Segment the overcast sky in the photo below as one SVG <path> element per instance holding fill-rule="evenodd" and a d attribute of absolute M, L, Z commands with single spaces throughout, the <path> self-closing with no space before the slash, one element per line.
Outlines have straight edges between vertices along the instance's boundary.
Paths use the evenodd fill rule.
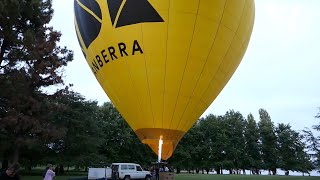
<path fill-rule="evenodd" d="M 202 116 L 204 116 L 210 113 L 218 115 L 222 115 L 230 109 L 240 111 L 245 117 L 251 112 L 257 121 L 259 120 L 258 110 L 262 108 L 266 109 L 275 123 L 290 123 L 294 129 L 299 130 L 316 124 L 320 121 L 313 117 L 319 112 L 320 102 L 320 85 L 319 81 L 320 77 L 320 1 L 316 0 L 255 0 L 256 11 L 255 24 L 249 45 L 245 55 L 240 65 L 234 75 L 220 94 Z M 88 99 L 97 100 L 101 104 L 109 100 L 89 68 L 77 42 L 73 20 L 73 0 L 53 0 L 53 7 L 55 11 L 51 24 L 55 29 L 62 32 L 62 36 L 60 45 L 65 46 L 74 51 L 74 61 L 68 65 L 66 69 L 65 78 L 66 82 L 74 84 L 73 90 L 83 95 Z"/>

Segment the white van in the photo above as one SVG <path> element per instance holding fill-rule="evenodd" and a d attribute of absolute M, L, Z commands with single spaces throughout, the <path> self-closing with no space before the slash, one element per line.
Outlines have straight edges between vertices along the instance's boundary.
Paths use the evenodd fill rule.
<path fill-rule="evenodd" d="M 90 180 L 97 179 L 104 179 L 102 178 L 111 179 L 112 177 L 112 169 L 115 168 L 118 170 L 119 176 L 120 179 L 129 180 L 134 179 L 138 179 L 151 180 L 151 173 L 148 171 L 144 171 L 139 164 L 131 163 L 112 163 L 111 168 L 89 168 L 88 177 L 88 179 L 92 179 Z"/>
<path fill-rule="evenodd" d="M 111 168 L 116 167 L 117 170 L 118 168 L 119 178 L 122 179 L 126 180 L 135 179 L 140 179 L 151 180 L 151 173 L 148 171 L 144 171 L 139 164 L 131 163 L 112 163 L 112 164 Z"/>

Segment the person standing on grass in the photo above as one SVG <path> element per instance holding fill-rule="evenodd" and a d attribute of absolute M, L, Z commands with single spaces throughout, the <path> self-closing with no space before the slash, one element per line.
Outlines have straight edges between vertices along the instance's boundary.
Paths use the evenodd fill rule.
<path fill-rule="evenodd" d="M 20 180 L 20 176 L 18 174 L 19 169 L 19 165 L 18 164 L 14 164 L 12 165 L 4 172 L 0 174 L 0 180 Z"/>
<path fill-rule="evenodd" d="M 48 167 L 48 169 L 45 175 L 44 180 L 52 180 L 55 175 L 55 172 L 53 170 L 52 164 L 49 164 Z"/>

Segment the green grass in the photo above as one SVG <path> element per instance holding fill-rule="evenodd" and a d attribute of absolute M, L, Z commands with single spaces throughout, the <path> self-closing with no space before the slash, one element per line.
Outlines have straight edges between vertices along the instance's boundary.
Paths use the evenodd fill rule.
<path fill-rule="evenodd" d="M 262 175 L 264 176 L 250 175 L 207 175 L 197 174 L 199 175 L 191 174 L 181 174 L 176 176 L 175 180 L 245 180 L 279 180 L 277 179 L 284 180 L 315 180 L 315 179 L 319 180 L 320 178 L 320 177 L 298 176 L 268 176 Z"/>
<path fill-rule="evenodd" d="M 320 180 L 320 177 L 298 176 L 268 176 L 262 175 L 264 176 L 246 175 L 211 175 L 193 174 L 179 174 L 178 176 L 177 174 L 175 180 L 279 180 L 277 179 L 284 180 Z M 39 176 L 26 176 L 21 178 L 23 179 L 21 180 L 43 180 L 43 178 Z M 76 177 L 74 176 L 58 176 L 53 179 L 55 180 L 67 180 L 71 177 Z"/>

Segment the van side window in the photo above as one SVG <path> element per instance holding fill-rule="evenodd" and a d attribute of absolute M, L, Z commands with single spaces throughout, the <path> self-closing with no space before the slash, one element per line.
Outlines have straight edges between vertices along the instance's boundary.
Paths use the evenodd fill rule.
<path fill-rule="evenodd" d="M 137 171 L 142 171 L 142 168 L 140 166 L 136 166 Z"/>
<path fill-rule="evenodd" d="M 127 165 L 121 165 L 121 170 L 127 170 L 128 169 Z"/>
<path fill-rule="evenodd" d="M 128 170 L 135 170 L 135 169 L 134 165 L 128 165 Z"/>

